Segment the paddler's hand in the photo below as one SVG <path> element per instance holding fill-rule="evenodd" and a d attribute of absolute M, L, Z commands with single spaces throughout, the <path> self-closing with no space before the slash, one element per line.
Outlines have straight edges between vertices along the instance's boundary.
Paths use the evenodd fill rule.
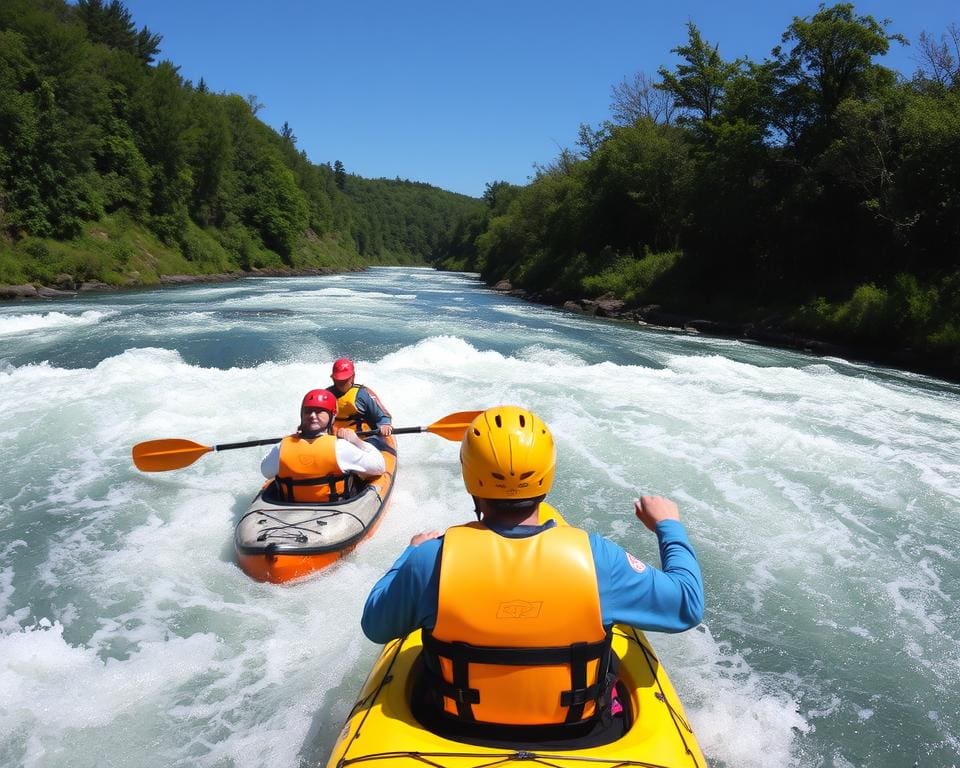
<path fill-rule="evenodd" d="M 417 546 L 427 541 L 441 537 L 443 533 L 437 530 L 433 530 L 426 532 L 422 532 L 412 537 L 410 541 L 410 546 Z"/>
<path fill-rule="evenodd" d="M 392 425 L 388 424 L 384 424 L 379 427 L 379 434 L 385 437 L 390 436 L 393 432 Z"/>
<path fill-rule="evenodd" d="M 680 517 L 677 504 L 668 498 L 656 496 L 644 496 L 634 500 L 634 508 L 636 516 L 649 530 L 654 531 L 657 523 L 663 520 L 674 520 L 679 521 Z"/>
<path fill-rule="evenodd" d="M 341 439 L 343 439 L 359 447 L 362 447 L 363 443 L 362 439 L 357 434 L 354 430 L 342 427 L 336 430 L 336 436 Z"/>

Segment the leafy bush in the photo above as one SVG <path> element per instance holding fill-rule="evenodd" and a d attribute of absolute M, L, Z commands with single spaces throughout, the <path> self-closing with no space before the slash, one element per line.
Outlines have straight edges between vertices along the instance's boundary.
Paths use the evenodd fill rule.
<path fill-rule="evenodd" d="M 839 306 L 835 313 L 834 321 L 846 335 L 852 338 L 867 341 L 879 341 L 889 334 L 895 323 L 895 309 L 892 305 L 888 291 L 871 283 L 857 286 L 850 299 Z"/>
<path fill-rule="evenodd" d="M 587 295 L 594 296 L 611 293 L 623 299 L 629 303 L 652 300 L 659 297 L 652 294 L 652 289 L 663 282 L 677 266 L 683 256 L 680 252 L 672 251 L 661 253 L 649 253 L 640 259 L 629 257 L 620 257 L 614 265 L 595 275 L 588 276 L 583 279 L 583 288 Z"/>

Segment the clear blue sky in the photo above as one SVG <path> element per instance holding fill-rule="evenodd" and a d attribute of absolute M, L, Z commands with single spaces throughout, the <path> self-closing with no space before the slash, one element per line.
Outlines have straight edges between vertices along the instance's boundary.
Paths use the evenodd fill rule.
<path fill-rule="evenodd" d="M 652 3 L 641 0 L 492 0 L 470 3 L 460 0 L 124 0 L 136 23 L 162 35 L 161 54 L 181 67 L 181 75 L 195 82 L 203 77 L 211 90 L 255 95 L 264 106 L 258 116 L 277 129 L 287 121 L 313 163 L 342 161 L 349 172 L 365 176 L 410 179 L 478 197 L 488 181 L 528 182 L 534 164 L 551 162 L 562 147 L 574 147 L 580 122 L 595 126 L 609 118 L 610 87 L 639 70 L 654 76 L 659 65 L 673 66 L 677 59 L 669 50 L 685 40 L 685 23 L 691 19 L 710 43 L 719 43 L 722 57 L 764 59 L 794 17 L 816 13 L 817 1 L 742 0 Z M 864 0 L 854 5 L 858 13 L 893 20 L 889 29 L 915 42 L 921 30 L 939 36 L 951 22 L 960 23 L 958 0 Z M 883 63 L 908 75 L 916 69 L 916 48 L 893 47 Z"/>

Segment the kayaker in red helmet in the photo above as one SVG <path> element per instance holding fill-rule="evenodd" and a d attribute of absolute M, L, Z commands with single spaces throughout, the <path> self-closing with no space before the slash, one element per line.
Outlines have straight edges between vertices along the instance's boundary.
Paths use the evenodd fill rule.
<path fill-rule="evenodd" d="M 261 470 L 265 477 L 274 479 L 274 490 L 279 500 L 290 501 L 317 502 L 334 501 L 349 495 L 348 474 L 354 474 L 362 478 L 377 477 L 385 471 L 384 457 L 375 446 L 365 442 L 352 430 L 343 428 L 334 431 L 337 402 L 335 396 L 326 389 L 316 389 L 308 392 L 302 400 L 299 427 L 296 434 L 287 436 L 266 455 L 261 463 Z"/>
<path fill-rule="evenodd" d="M 524 727 L 569 733 L 593 729 L 619 707 L 610 648 L 610 629 L 616 622 L 647 630 L 678 632 L 695 627 L 702 620 L 704 596 L 700 568 L 679 517 L 678 505 L 664 497 L 646 496 L 634 501 L 634 514 L 658 538 L 662 570 L 643 563 L 606 538 L 569 526 L 557 526 L 544 499 L 553 484 L 556 453 L 550 430 L 534 413 L 512 405 L 485 410 L 473 421 L 462 440 L 460 457 L 464 484 L 474 499 L 478 522 L 419 534 L 367 597 L 362 619 L 363 632 L 373 641 L 383 643 L 423 627 L 425 670 L 420 688 L 433 722 L 468 733 L 471 729 Z"/>
<path fill-rule="evenodd" d="M 355 383 L 355 365 L 349 358 L 339 358 L 333 364 L 331 374 L 333 384 L 327 389 L 337 397 L 337 409 L 336 426 L 349 428 L 358 431 L 365 429 L 376 430 L 384 437 L 391 435 L 393 430 L 391 416 L 374 392 L 364 385 Z"/>

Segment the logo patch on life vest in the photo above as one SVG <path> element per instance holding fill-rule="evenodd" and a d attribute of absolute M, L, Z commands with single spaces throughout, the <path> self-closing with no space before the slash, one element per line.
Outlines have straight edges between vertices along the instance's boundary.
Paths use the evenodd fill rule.
<path fill-rule="evenodd" d="M 496 618 L 501 619 L 511 619 L 538 618 L 542 605 L 542 601 L 532 602 L 517 600 L 507 601 L 498 605 Z"/>
<path fill-rule="evenodd" d="M 639 573 L 645 572 L 646 565 L 641 561 L 629 553 L 626 553 L 627 558 L 630 565 L 632 569 Z"/>

